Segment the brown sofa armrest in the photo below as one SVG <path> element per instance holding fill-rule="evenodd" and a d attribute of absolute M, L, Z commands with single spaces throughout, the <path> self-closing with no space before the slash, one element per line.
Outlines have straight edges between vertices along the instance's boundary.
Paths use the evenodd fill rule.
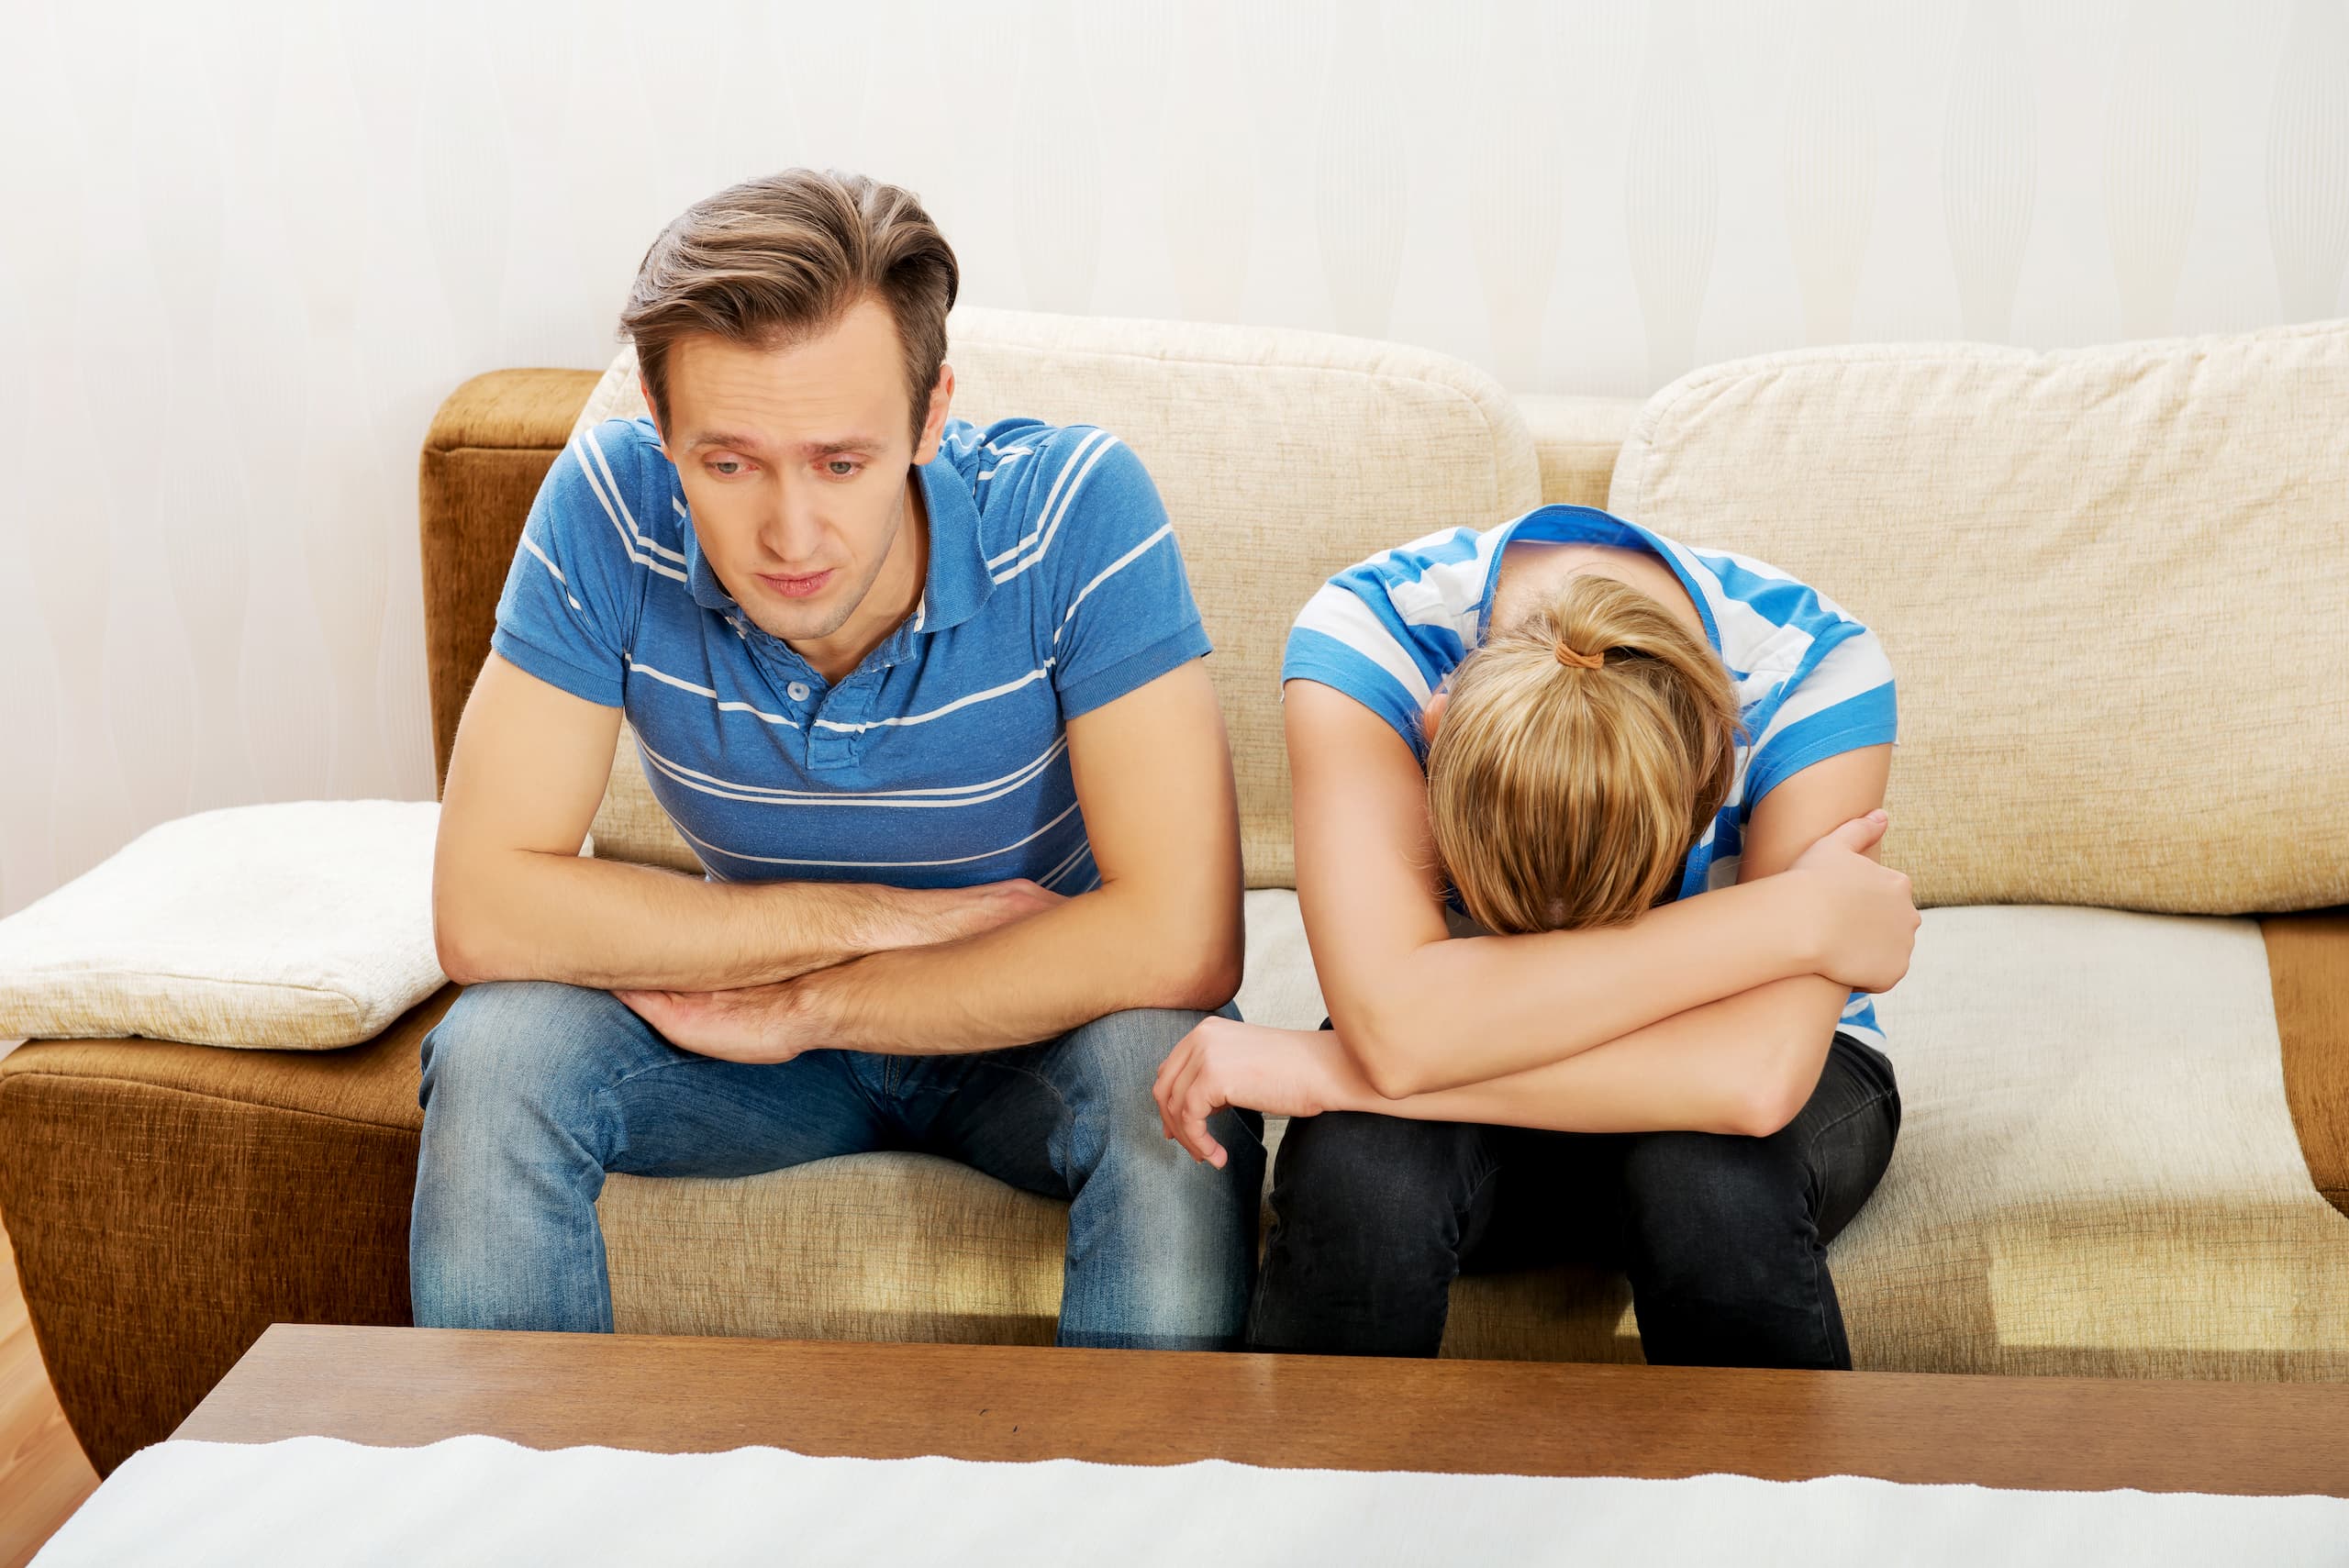
<path fill-rule="evenodd" d="M 2349 1215 L 2349 906 L 2266 918 L 2262 922 L 2281 1043 L 2282 1069 L 2292 1118 L 2314 1184 L 2337 1208 Z"/>
<path fill-rule="evenodd" d="M 475 376 L 449 395 L 435 417 L 420 457 L 419 498 L 423 584 L 437 783 L 443 782 L 462 704 L 489 651 L 495 605 L 529 507 L 600 373 L 593 371 L 515 368 Z"/>
<path fill-rule="evenodd" d="M 36 1340 L 70 1426 L 102 1475 L 139 1448 L 164 1439 L 272 1322 L 406 1325 L 409 1320 L 406 1240 L 422 1114 L 417 1103 L 421 1040 L 459 993 L 450 985 L 410 1010 L 373 1041 L 339 1051 L 228 1050 L 147 1040 L 35 1040 L 0 1061 L 0 1203 Z"/>

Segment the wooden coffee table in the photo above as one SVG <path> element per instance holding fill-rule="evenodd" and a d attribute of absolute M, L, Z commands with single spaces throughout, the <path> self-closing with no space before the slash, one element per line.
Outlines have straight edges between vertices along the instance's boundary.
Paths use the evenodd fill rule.
<path fill-rule="evenodd" d="M 540 1449 L 587 1444 L 683 1453 L 764 1444 L 815 1455 L 1165 1463 L 1219 1458 L 1264 1466 L 1672 1478 L 1719 1471 L 1787 1481 L 1844 1473 L 1897 1481 L 2027 1488 L 2349 1496 L 2349 1386 L 1763 1371 L 581 1335 L 277 1325 L 267 1331 L 173 1436 L 249 1443 L 314 1434 L 397 1447 L 481 1432 Z"/>

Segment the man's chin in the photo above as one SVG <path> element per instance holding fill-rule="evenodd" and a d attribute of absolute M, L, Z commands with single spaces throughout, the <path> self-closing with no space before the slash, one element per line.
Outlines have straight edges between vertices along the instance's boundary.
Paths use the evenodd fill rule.
<path fill-rule="evenodd" d="M 851 617 L 855 606 L 838 587 L 830 587 L 816 598 L 787 598 L 773 594 L 762 594 L 758 613 L 752 617 L 763 631 L 786 642 L 796 644 L 818 641 L 838 632 Z"/>

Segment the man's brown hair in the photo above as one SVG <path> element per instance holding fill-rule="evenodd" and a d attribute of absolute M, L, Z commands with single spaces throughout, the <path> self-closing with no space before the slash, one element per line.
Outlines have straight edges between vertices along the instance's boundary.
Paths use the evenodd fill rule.
<path fill-rule="evenodd" d="M 946 318 L 959 289 L 959 269 L 951 247 L 911 192 L 857 174 L 796 168 L 729 186 L 689 207 L 656 238 L 641 262 L 620 320 L 621 332 L 634 342 L 653 411 L 666 431 L 667 413 L 666 360 L 673 344 L 684 335 L 703 331 L 744 347 L 777 348 L 819 333 L 867 295 L 878 296 L 891 312 L 902 347 L 916 441 L 927 418 L 930 394 L 946 355 Z"/>

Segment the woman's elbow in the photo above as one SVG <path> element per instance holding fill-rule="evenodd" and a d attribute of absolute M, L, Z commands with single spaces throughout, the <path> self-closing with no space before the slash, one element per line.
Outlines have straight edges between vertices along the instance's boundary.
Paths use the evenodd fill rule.
<path fill-rule="evenodd" d="M 1729 1104 L 1722 1109 L 1723 1130 L 1735 1135 L 1766 1139 L 1783 1130 L 1798 1117 L 1809 1100 L 1817 1077 L 1815 1069 L 1806 1082 L 1797 1071 L 1776 1071 L 1755 1073 L 1751 1080 L 1735 1087 Z"/>
<path fill-rule="evenodd" d="M 1408 1028 L 1397 1029 L 1395 1020 L 1375 1006 L 1355 1006 L 1343 1018 L 1332 1018 L 1341 1044 L 1374 1094 L 1386 1100 L 1408 1099 L 1439 1086 L 1430 1081 L 1425 1065 L 1407 1044 L 1412 1038 Z"/>

